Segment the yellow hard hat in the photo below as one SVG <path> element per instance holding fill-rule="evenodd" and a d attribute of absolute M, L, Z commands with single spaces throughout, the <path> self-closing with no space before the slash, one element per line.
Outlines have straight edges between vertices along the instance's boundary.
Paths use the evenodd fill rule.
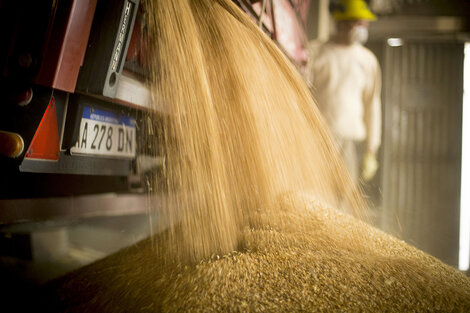
<path fill-rule="evenodd" d="M 333 18 L 338 21 L 347 20 L 368 20 L 370 21 L 378 19 L 369 9 L 365 1 L 361 0 L 341 0 L 333 6 L 332 10 Z"/>

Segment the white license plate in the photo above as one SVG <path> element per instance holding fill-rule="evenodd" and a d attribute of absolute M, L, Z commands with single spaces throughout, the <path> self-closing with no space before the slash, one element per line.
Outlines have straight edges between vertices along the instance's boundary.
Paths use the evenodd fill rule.
<path fill-rule="evenodd" d="M 89 107 L 85 106 L 83 112 L 78 139 L 74 147 L 70 150 L 72 154 L 83 154 L 107 157 L 134 158 L 136 153 L 136 123 L 134 118 L 124 115 L 121 116 L 113 112 Z"/>

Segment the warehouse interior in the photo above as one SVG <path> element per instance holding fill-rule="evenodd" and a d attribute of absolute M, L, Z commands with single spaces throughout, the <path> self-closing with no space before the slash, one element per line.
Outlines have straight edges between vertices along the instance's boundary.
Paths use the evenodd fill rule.
<path fill-rule="evenodd" d="M 378 172 L 371 181 L 362 184 L 370 209 L 370 220 L 373 226 L 401 239 L 467 275 L 470 271 L 470 122 L 470 0 L 443 1 L 437 0 L 368 0 L 368 4 L 378 19 L 370 24 L 368 41 L 365 46 L 375 54 L 382 69 L 382 142 L 378 154 Z M 133 105 L 123 110 L 135 117 L 130 123 L 137 126 L 137 152 L 130 158 L 86 162 L 85 158 L 74 163 L 67 163 L 68 151 L 59 150 L 62 172 L 27 157 L 34 149 L 22 151 L 23 164 L 2 155 L 0 159 L 0 168 L 4 174 L 0 178 L 0 272 L 4 299 L 16 299 L 43 284 L 103 258 L 153 235 L 156 229 L 165 230 L 174 222 L 165 215 L 158 204 L 167 201 L 165 190 L 153 190 L 148 181 L 158 179 L 166 165 L 165 159 L 146 155 L 139 150 L 156 140 L 158 131 L 145 123 L 147 107 Z M 330 12 L 331 0 L 285 0 L 262 1 L 233 1 L 249 14 L 256 14 L 267 2 L 275 8 L 290 5 L 304 34 L 303 43 L 314 40 L 328 40 L 335 30 Z M 123 74 L 116 92 L 110 84 L 105 91 L 115 94 L 111 97 L 100 94 L 96 101 L 117 98 L 127 103 L 152 101 L 144 83 L 136 81 Z M 57 116 L 63 115 L 63 125 L 57 125 L 67 139 L 67 125 L 70 111 L 61 113 L 60 100 L 75 102 L 66 87 L 55 87 L 55 82 L 50 86 L 57 103 Z M 94 92 L 91 87 L 83 87 L 87 78 L 82 69 L 77 84 L 77 101 Z M 139 0 L 127 1 L 138 6 L 131 25 L 139 29 Z M 10 14 L 13 6 L 0 0 L 1 17 Z M 122 64 L 126 73 L 141 56 Z M 127 56 L 136 48 L 145 51 L 145 47 L 134 48 L 135 42 L 129 39 Z M 46 94 L 41 82 L 33 96 Z M 0 130 L 8 124 L 5 116 L 0 121 Z M 94 0 L 98 10 L 106 0 Z M 136 65 L 138 76 L 147 71 Z M 74 166 L 81 167 L 80 174 L 74 173 Z M 11 89 L 5 83 L 1 90 Z M 2 52 L 2 60 L 10 54 Z"/>

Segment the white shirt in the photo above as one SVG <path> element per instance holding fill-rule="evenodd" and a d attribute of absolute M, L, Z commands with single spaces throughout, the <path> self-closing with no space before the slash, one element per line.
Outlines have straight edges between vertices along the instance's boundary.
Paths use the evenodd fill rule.
<path fill-rule="evenodd" d="M 319 107 L 334 134 L 341 139 L 365 141 L 367 150 L 375 153 L 380 145 L 381 135 L 381 102 L 380 98 L 381 86 L 381 78 L 380 67 L 376 58 L 371 51 L 359 44 L 341 45 L 330 41 L 325 43 L 319 42 L 309 42 L 309 60 L 306 72 L 307 83 L 311 86 Z"/>

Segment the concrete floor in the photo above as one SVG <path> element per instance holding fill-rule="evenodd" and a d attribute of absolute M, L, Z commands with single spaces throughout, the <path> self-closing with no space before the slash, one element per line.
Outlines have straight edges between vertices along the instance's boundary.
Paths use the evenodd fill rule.
<path fill-rule="evenodd" d="M 24 301 L 37 286 L 104 257 L 133 244 L 149 236 L 149 217 L 145 214 L 107 217 L 99 217 L 70 221 L 49 221 L 45 223 L 29 223 L 0 228 L 0 237 L 2 237 L 0 248 L 0 300 L 7 303 L 12 303 L 16 301 Z M 15 249 L 8 249 L 8 246 L 15 247 Z"/>

